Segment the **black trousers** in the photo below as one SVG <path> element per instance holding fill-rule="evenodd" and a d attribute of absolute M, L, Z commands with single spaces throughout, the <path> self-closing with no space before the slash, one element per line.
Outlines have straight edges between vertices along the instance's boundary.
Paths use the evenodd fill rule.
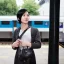
<path fill-rule="evenodd" d="M 21 64 L 30 64 L 30 60 L 32 60 L 30 58 L 23 61 L 20 61 Z"/>

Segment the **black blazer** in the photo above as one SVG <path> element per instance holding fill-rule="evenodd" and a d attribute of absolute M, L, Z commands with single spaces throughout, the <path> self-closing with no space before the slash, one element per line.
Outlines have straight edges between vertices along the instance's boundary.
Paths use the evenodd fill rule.
<path fill-rule="evenodd" d="M 31 26 L 31 44 L 32 44 L 31 48 L 35 49 L 36 48 L 40 48 L 41 46 L 41 41 L 40 34 L 38 30 L 39 29 L 33 28 Z M 17 40 L 18 39 L 19 31 L 20 33 L 20 28 L 19 28 L 15 30 L 14 33 L 13 38 L 13 42 Z M 13 48 L 16 49 L 18 48 Z"/>
<path fill-rule="evenodd" d="M 32 50 L 35 49 L 40 48 L 41 47 L 41 43 L 40 34 L 38 30 L 39 29 L 33 28 L 31 26 L 31 42 L 32 46 L 31 47 Z M 19 61 L 18 57 L 18 53 L 17 50 L 18 52 L 18 47 L 13 48 L 16 50 L 17 49 L 15 57 L 14 64 L 24 64 L 20 61 Z M 19 28 L 15 30 L 14 33 L 13 38 L 13 42 L 17 40 L 18 39 L 19 31 L 20 33 L 20 28 Z M 33 54 L 30 60 L 30 64 L 36 64 L 36 61 L 34 51 L 33 52 Z"/>

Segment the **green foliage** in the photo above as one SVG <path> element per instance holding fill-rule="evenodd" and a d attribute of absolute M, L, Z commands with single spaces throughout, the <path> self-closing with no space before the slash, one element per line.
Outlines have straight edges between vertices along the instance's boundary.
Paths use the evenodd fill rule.
<path fill-rule="evenodd" d="M 15 15 L 16 14 L 18 9 L 16 4 L 16 0 L 0 0 L 0 15 Z"/>
<path fill-rule="evenodd" d="M 23 3 L 22 8 L 26 8 L 28 11 L 29 13 L 30 11 L 30 15 L 38 15 L 39 13 L 37 10 L 39 9 L 39 5 L 33 0 L 22 0 L 24 1 L 24 5 Z"/>

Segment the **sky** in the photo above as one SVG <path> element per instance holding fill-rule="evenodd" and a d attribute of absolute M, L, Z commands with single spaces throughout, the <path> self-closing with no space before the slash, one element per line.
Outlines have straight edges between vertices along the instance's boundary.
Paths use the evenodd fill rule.
<path fill-rule="evenodd" d="M 23 4 L 23 0 L 16 0 L 17 5 L 19 6 Z"/>

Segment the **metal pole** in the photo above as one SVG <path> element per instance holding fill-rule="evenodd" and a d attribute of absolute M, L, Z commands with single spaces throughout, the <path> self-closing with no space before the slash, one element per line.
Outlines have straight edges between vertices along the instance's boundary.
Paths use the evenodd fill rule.
<path fill-rule="evenodd" d="M 48 60 L 48 64 L 59 64 L 59 14 L 60 4 L 60 0 L 50 0 L 50 22 L 49 35 L 49 49 Z"/>

